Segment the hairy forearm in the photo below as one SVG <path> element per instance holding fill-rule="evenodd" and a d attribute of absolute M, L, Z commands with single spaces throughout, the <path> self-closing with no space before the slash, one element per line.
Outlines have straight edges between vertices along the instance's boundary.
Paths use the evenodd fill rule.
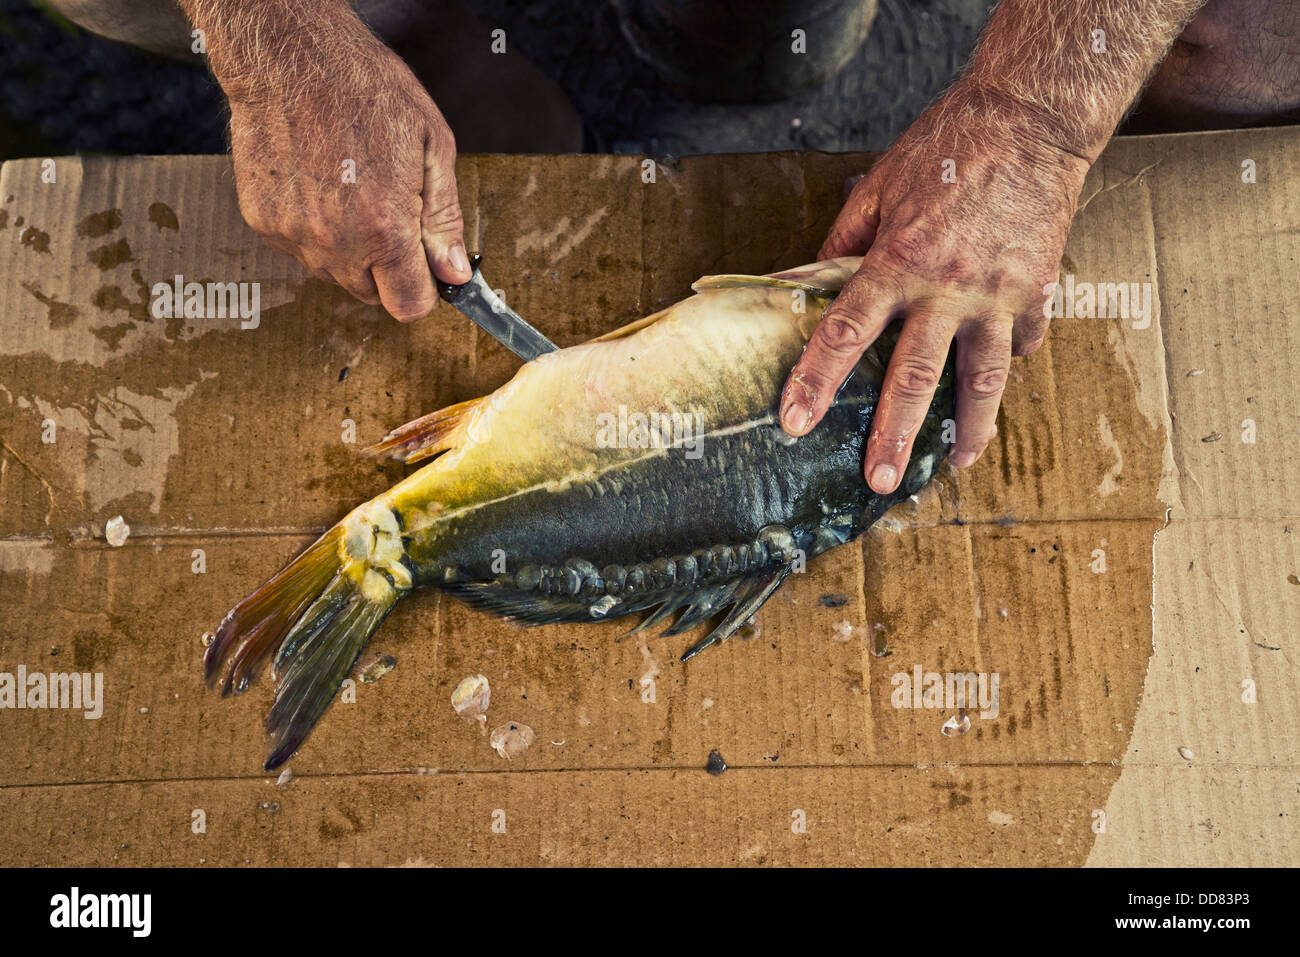
<path fill-rule="evenodd" d="M 177 0 L 193 25 L 204 32 L 210 67 L 230 101 L 254 101 L 282 95 L 285 77 L 292 77 L 294 89 L 318 81 L 344 85 L 360 78 L 339 75 L 338 71 L 346 59 L 338 56 L 338 51 L 376 40 L 357 16 L 348 0 Z"/>
<path fill-rule="evenodd" d="M 1090 161 L 1094 160 L 1172 43 L 1205 0 L 1002 0 L 991 16 L 962 81 L 987 93 L 992 99 L 1003 98 L 1040 115 L 1044 135 L 1053 139 L 1052 145 Z"/>

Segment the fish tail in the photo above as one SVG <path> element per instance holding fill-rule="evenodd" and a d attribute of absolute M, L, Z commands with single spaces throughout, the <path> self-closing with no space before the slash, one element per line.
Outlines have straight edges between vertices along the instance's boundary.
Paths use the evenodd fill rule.
<path fill-rule="evenodd" d="M 266 722 L 269 753 L 264 768 L 269 771 L 284 763 L 296 752 L 326 710 L 382 620 L 411 585 L 395 514 L 379 499 L 356 510 L 230 612 L 221 625 L 204 658 L 206 682 L 224 695 L 243 692 L 273 655 L 272 671 L 276 685 L 274 701 Z"/>

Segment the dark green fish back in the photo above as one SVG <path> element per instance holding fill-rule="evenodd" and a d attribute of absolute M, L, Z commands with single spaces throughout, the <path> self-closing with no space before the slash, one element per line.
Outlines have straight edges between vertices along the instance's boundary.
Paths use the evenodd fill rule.
<path fill-rule="evenodd" d="M 740 430 L 705 440 L 700 458 L 689 458 L 675 448 L 614 479 L 604 476 L 578 482 L 563 495 L 537 489 L 506 502 L 488 504 L 459 520 L 461 526 L 442 539 L 443 554 L 429 582 L 480 609 L 529 624 L 606 620 L 655 609 L 636 630 L 671 622 L 664 634 L 678 634 L 726 612 L 714 630 L 683 657 L 728 638 L 753 615 L 790 574 L 820 552 L 855 539 L 894 505 L 921 490 L 947 455 L 943 421 L 953 416 L 954 389 L 951 356 L 900 486 L 891 495 L 876 495 L 863 480 L 863 447 L 879 396 L 872 378 L 858 371 L 848 379 L 822 422 L 807 436 L 794 442 L 776 425 L 776 411 Z M 714 544 L 692 549 L 685 542 Z"/>

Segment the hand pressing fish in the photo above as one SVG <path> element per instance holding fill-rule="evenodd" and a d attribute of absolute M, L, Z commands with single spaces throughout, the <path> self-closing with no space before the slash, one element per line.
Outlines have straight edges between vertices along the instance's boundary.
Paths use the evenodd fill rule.
<path fill-rule="evenodd" d="M 701 278 L 689 299 L 591 341 L 535 358 L 492 395 L 454 405 L 395 430 L 369 452 L 403 462 L 434 461 L 352 512 L 226 616 L 205 656 L 205 679 L 224 694 L 242 692 L 270 659 L 277 690 L 267 721 L 270 771 L 291 757 L 323 714 L 374 632 L 398 600 L 416 588 L 436 587 L 483 611 L 527 624 L 596 621 L 650 612 L 635 630 L 666 624 L 665 636 L 711 625 L 683 658 L 730 638 L 806 559 L 856 538 L 892 506 L 925 486 L 947 453 L 942 422 L 953 415 L 954 387 L 950 358 L 900 487 L 890 495 L 876 495 L 862 479 L 864 445 L 897 329 L 888 330 L 862 357 L 820 425 L 797 442 L 785 434 L 776 420 L 781 389 L 820 316 L 861 262 L 849 256 L 766 276 L 723 275 Z"/>

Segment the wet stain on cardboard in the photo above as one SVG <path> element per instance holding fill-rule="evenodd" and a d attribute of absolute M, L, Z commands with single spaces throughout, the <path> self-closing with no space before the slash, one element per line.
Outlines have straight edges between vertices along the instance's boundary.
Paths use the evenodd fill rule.
<path fill-rule="evenodd" d="M 106 636 L 96 631 L 86 630 L 75 632 L 72 638 L 73 665 L 80 671 L 91 671 L 107 659 L 108 654 L 105 648 Z"/>
<path fill-rule="evenodd" d="M 960 783 L 953 781 L 931 783 L 931 787 L 937 790 L 948 792 L 948 809 L 953 810 L 971 804 L 973 799 L 970 795 L 971 787 L 970 783 Z"/>
<path fill-rule="evenodd" d="M 49 238 L 48 234 L 34 226 L 27 226 L 20 234 L 20 244 L 38 253 L 49 254 Z"/>
<path fill-rule="evenodd" d="M 131 277 L 136 285 L 136 300 L 132 300 L 123 292 L 120 286 L 107 284 L 96 290 L 92 297 L 92 304 L 100 311 L 109 313 L 116 312 L 125 312 L 134 323 L 148 323 L 152 321 L 149 299 L 149 290 L 143 279 L 139 269 L 132 269 Z"/>
<path fill-rule="evenodd" d="M 31 295 L 47 307 L 49 325 L 52 330 L 57 330 L 65 328 L 73 323 L 79 314 L 77 308 L 71 304 L 59 301 L 41 291 L 34 283 L 23 282 L 22 286 Z"/>
<path fill-rule="evenodd" d="M 131 321 L 117 324 L 92 328 L 91 332 L 98 339 L 111 351 L 116 350 L 126 334 L 136 327 Z"/>
<path fill-rule="evenodd" d="M 334 841 L 345 837 L 358 835 L 366 829 L 365 823 L 360 815 L 354 810 L 344 805 L 339 805 L 332 809 L 334 813 L 329 814 L 331 819 L 322 820 L 318 828 L 318 832 L 321 838 L 326 841 Z M 338 821 L 336 815 L 344 818 L 343 822 Z"/>
<path fill-rule="evenodd" d="M 148 209 L 148 219 L 158 230 L 167 229 L 178 231 L 179 227 L 178 219 L 174 211 L 167 204 L 160 202 L 153 202 Z"/>
<path fill-rule="evenodd" d="M 121 210 L 117 208 L 113 208 L 91 214 L 82 219 L 76 228 L 77 236 L 85 238 L 100 238 L 115 230 L 121 226 L 122 220 Z"/>
<path fill-rule="evenodd" d="M 102 271 L 106 271 L 128 262 L 135 261 L 129 245 L 125 239 L 120 239 L 114 242 L 93 249 L 88 252 L 88 259 Z"/>

